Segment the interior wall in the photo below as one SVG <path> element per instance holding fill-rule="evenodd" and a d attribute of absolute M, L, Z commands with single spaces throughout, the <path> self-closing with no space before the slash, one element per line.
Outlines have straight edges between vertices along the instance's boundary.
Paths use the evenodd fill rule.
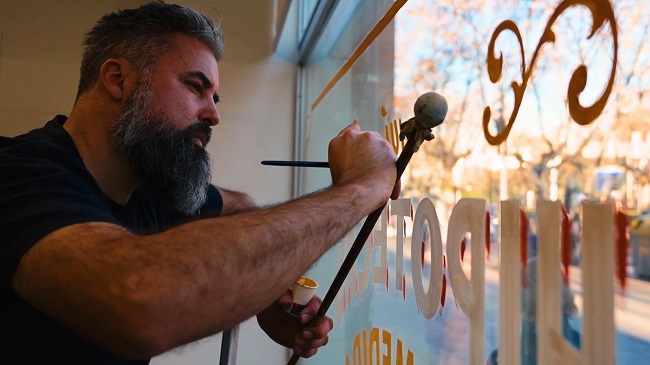
<path fill-rule="evenodd" d="M 192 7 L 207 15 L 220 19 L 226 41 L 225 56 L 219 64 L 221 124 L 213 128 L 212 141 L 208 147 L 213 163 L 213 182 L 222 187 L 248 192 L 258 204 L 267 205 L 291 198 L 291 168 L 261 166 L 262 159 L 291 159 L 293 154 L 293 138 L 295 103 L 296 67 L 292 61 L 274 51 L 281 8 L 291 1 L 248 0 L 230 1 L 195 0 L 178 2 Z M 101 15 L 119 8 L 134 7 L 146 1 L 112 0 L 64 0 L 50 1 L 1 0 L 0 6 L 0 136 L 14 136 L 41 126 L 55 115 L 70 113 L 76 92 L 83 33 L 88 30 Z M 269 340 L 259 329 L 255 320 L 251 319 L 240 326 L 238 364 L 286 363 L 287 350 Z M 151 364 L 216 364 L 220 351 L 220 334 L 154 358 Z"/>

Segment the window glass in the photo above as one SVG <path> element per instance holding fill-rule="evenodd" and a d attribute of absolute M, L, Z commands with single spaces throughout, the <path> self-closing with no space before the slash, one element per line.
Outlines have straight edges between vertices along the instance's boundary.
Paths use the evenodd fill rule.
<path fill-rule="evenodd" d="M 650 350 L 650 321 L 643 315 L 650 289 L 650 96 L 650 49 L 645 41 L 650 34 L 650 3 L 631 0 L 606 1 L 554 0 L 524 1 L 449 0 L 339 1 L 302 72 L 299 137 L 300 159 L 326 161 L 328 141 L 353 120 L 364 129 L 386 133 L 386 127 L 412 117 L 415 99 L 432 90 L 446 97 L 449 108 L 444 124 L 433 129 L 435 140 L 425 142 L 410 162 L 402 178 L 401 199 L 389 203 L 328 313 L 336 321 L 330 343 L 306 364 L 496 364 L 498 356 L 518 364 L 537 364 L 556 350 L 564 363 L 638 364 Z M 309 274 L 320 282 L 317 294 L 323 298 L 358 232 L 358 227 L 317 263 Z M 328 186 L 331 180 L 327 169 L 297 169 L 301 194 Z M 553 334 L 538 340 L 537 332 Z M 514 349 L 499 355 L 499 347 Z M 379 25 L 381 31 L 368 38 Z"/>
<path fill-rule="evenodd" d="M 371 1 L 351 0 L 339 2 L 331 17 L 329 22 L 319 38 L 307 66 L 303 69 L 304 96 L 301 100 L 303 109 L 302 131 L 303 159 L 327 160 L 327 143 L 346 125 L 357 120 L 364 130 L 382 130 L 387 118 L 380 115 L 382 104 L 389 108 L 393 99 L 393 24 L 389 23 L 374 41 L 364 40 L 370 31 L 392 3 L 388 1 Z M 328 170 L 303 170 L 303 191 L 311 191 L 327 185 L 330 181 Z"/>
<path fill-rule="evenodd" d="M 301 0 L 298 2 L 299 10 L 298 20 L 299 26 L 299 37 L 301 41 L 310 22 L 313 17 L 315 9 L 319 2 L 319 0 Z"/>

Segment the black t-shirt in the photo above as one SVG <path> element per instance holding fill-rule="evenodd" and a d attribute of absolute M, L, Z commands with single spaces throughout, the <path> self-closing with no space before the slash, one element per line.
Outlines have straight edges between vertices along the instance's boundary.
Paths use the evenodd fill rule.
<path fill-rule="evenodd" d="M 0 333 L 3 338 L 0 342 L 2 357 L 6 359 L 13 358 L 19 364 L 55 363 L 74 364 L 147 364 L 149 359 L 132 361 L 117 357 L 90 343 L 63 327 L 31 306 L 14 293 L 10 286 L 11 278 L 21 258 L 38 240 L 58 229 L 72 224 L 90 222 L 108 222 L 118 224 L 134 232 L 144 234 L 158 232 L 193 217 L 187 217 L 171 209 L 162 198 L 155 195 L 144 186 L 134 192 L 126 206 L 121 206 L 106 197 L 93 177 L 86 168 L 71 138 L 62 126 L 68 118 L 58 115 L 43 127 L 13 138 L 0 137 Z M 216 188 L 210 184 L 208 188 L 208 200 L 198 215 L 216 215 L 221 211 L 223 203 L 221 196 Z"/>

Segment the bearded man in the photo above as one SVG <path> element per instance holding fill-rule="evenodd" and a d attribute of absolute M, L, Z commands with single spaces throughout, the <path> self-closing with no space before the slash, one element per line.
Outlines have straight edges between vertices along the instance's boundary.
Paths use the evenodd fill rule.
<path fill-rule="evenodd" d="M 58 115 L 43 127 L 12 138 L 0 137 L 0 255 L 1 279 L 0 331 L 3 335 L 3 356 L 18 363 L 113 364 L 147 364 L 150 358 L 177 347 L 224 331 L 256 315 L 261 328 L 276 342 L 308 358 L 327 342 L 333 323 L 328 316 L 315 327 L 308 326 L 320 306 L 320 298 L 314 297 L 297 318 L 288 314 L 280 304 L 292 301 L 287 288 L 363 218 L 400 194 L 396 182 L 395 152 L 378 132 L 361 132 L 356 124 L 346 127 L 329 143 L 329 158 L 332 186 L 275 206 L 257 207 L 248 195 L 217 187 L 211 183 L 211 163 L 205 148 L 220 117 L 217 106 L 219 85 L 218 63 L 224 50 L 221 30 L 208 18 L 186 7 L 158 1 L 104 15 L 86 35 L 77 98 L 68 116 Z"/>

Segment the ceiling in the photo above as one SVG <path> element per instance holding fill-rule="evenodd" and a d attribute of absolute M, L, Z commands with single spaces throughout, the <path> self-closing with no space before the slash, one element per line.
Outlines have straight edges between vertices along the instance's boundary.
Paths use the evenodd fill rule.
<path fill-rule="evenodd" d="M 53 60 L 66 59 L 72 54 L 76 55 L 80 54 L 83 34 L 104 14 L 118 9 L 135 7 L 146 2 L 142 0 L 58 0 L 54 1 L 32 0 L 0 0 L 0 29 L 2 40 L 0 47 L 1 56 L 20 59 L 38 57 L 48 57 Z M 173 2 L 189 6 L 206 15 L 221 20 L 226 46 L 224 61 L 244 62 L 268 56 L 273 51 L 276 35 L 287 11 L 290 0 L 178 0 Z"/>

